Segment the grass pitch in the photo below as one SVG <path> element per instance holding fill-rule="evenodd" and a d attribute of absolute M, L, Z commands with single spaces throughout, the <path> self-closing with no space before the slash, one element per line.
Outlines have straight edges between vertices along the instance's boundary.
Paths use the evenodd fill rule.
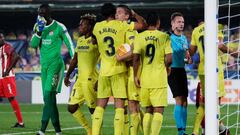
<path fill-rule="evenodd" d="M 17 135 L 34 135 L 40 129 L 40 125 L 42 110 L 43 105 L 20 104 L 25 125 L 25 128 L 10 128 L 15 124 L 16 120 L 15 116 L 10 105 L 11 104 L 0 104 L 0 134 Z M 85 135 L 86 133 L 84 129 L 77 123 L 70 113 L 67 112 L 67 105 L 63 104 L 58 105 L 60 117 L 61 126 L 63 135 Z M 164 114 L 164 118 L 163 125 L 161 131 L 161 135 L 177 135 L 177 130 L 175 126 L 175 123 L 173 115 L 174 105 L 169 105 L 165 110 Z M 106 109 L 104 116 L 103 126 L 102 131 L 102 135 L 114 135 L 113 127 L 114 109 L 113 105 L 109 105 Z M 187 132 L 189 134 L 191 134 L 193 128 L 194 120 L 196 109 L 194 105 L 189 105 L 188 109 Z M 226 114 L 228 109 L 228 114 L 237 110 L 237 106 L 230 106 L 229 109 L 223 107 L 222 115 Z M 233 124 L 237 122 L 239 115 L 238 113 L 229 117 L 229 124 Z M 50 121 L 48 127 L 46 135 L 55 135 L 54 129 Z M 86 106 L 85 105 L 80 109 L 82 109 L 86 117 L 88 117 L 90 122 L 90 115 Z M 240 135 L 240 129 L 238 126 L 238 133 L 236 133 L 236 125 L 231 130 L 233 134 Z"/>

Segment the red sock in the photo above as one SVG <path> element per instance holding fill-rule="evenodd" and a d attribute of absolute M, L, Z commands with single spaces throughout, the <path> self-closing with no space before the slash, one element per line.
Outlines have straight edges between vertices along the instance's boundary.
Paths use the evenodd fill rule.
<path fill-rule="evenodd" d="M 17 118 L 19 124 L 22 124 L 23 122 L 21 113 L 19 105 L 17 100 L 14 98 L 14 99 L 10 101 L 12 107 Z"/>

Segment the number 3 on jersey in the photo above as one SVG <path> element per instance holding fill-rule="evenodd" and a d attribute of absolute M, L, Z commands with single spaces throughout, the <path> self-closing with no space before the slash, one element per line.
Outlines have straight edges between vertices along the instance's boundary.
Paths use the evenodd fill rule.
<path fill-rule="evenodd" d="M 146 47 L 146 56 L 150 58 L 149 62 L 147 63 L 150 64 L 151 64 L 154 58 L 155 54 L 155 46 L 152 44 L 148 44 Z"/>
<path fill-rule="evenodd" d="M 103 39 L 104 40 L 104 44 L 108 46 L 108 50 L 107 48 L 106 53 L 108 56 L 113 56 L 115 53 L 114 41 L 112 37 L 108 36 Z"/>

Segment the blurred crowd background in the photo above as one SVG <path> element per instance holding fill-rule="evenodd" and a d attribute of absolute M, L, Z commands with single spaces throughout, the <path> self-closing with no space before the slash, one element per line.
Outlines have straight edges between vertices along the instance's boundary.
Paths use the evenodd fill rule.
<path fill-rule="evenodd" d="M 39 50 L 28 47 L 32 36 L 32 28 L 35 22 L 37 15 L 37 9 L 40 4 L 44 2 L 48 2 L 47 0 L 43 1 L 37 0 L 0 0 L 0 14 L 1 18 L 0 25 L 0 32 L 5 33 L 5 39 L 16 46 L 20 46 L 19 43 L 23 46 L 24 50 L 19 49 L 19 54 L 21 51 L 21 60 L 18 61 L 15 71 L 40 71 L 39 54 Z M 158 12 L 161 18 L 161 31 L 168 31 L 170 28 L 170 16 L 172 13 L 177 11 L 183 13 L 185 17 L 185 28 L 184 32 L 190 46 L 192 30 L 197 26 L 199 21 L 203 19 L 204 12 L 203 7 L 203 0 L 184 0 L 181 2 L 174 0 L 165 1 L 159 0 L 158 1 L 152 0 L 137 0 L 133 1 L 129 0 L 110 0 L 116 5 L 122 4 L 124 3 L 141 15 L 145 17 L 150 12 L 154 10 Z M 58 21 L 63 23 L 67 27 L 69 34 L 70 34 L 75 45 L 80 33 L 78 31 L 78 25 L 81 15 L 87 13 L 93 13 L 97 15 L 99 20 L 100 16 L 99 14 L 100 6 L 105 2 L 110 2 L 107 0 L 52 0 L 50 4 L 53 10 L 52 17 Z M 232 26 L 228 26 L 229 18 L 223 19 L 219 22 L 223 24 L 224 38 L 225 45 L 226 45 L 235 50 L 239 50 L 240 42 L 240 16 L 230 20 Z M 229 55 L 223 55 L 219 52 L 223 61 L 224 66 L 229 70 L 238 70 L 237 67 L 239 59 L 235 59 Z M 68 68 L 70 61 L 70 57 L 67 49 L 64 44 L 62 47 L 62 56 L 66 64 Z M 193 70 L 197 69 L 199 61 L 199 57 L 197 53 L 193 58 L 194 63 L 186 66 L 186 70 Z M 219 9 L 219 16 L 227 16 L 228 6 Z M 240 7 L 236 6 L 231 8 L 231 14 L 237 13 Z M 220 0 L 220 3 L 229 2 L 226 0 Z"/>

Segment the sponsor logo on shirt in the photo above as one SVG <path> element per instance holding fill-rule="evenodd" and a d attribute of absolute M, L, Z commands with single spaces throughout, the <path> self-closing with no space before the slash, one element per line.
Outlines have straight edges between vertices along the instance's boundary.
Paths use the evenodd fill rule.
<path fill-rule="evenodd" d="M 52 43 L 51 39 L 42 39 L 42 44 L 45 45 L 51 45 Z"/>
<path fill-rule="evenodd" d="M 88 51 L 90 47 L 86 45 L 82 45 L 84 46 L 79 46 L 77 47 L 79 51 Z"/>

